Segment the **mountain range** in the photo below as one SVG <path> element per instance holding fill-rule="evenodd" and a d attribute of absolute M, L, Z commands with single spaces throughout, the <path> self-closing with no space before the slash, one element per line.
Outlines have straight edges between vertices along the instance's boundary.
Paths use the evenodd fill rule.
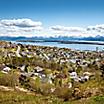
<path fill-rule="evenodd" d="M 0 36 L 0 40 L 9 41 L 13 41 L 26 40 L 62 40 L 66 41 L 71 40 L 79 40 L 92 41 L 104 41 L 104 37 L 103 36 L 89 37 L 69 37 L 65 36 L 51 37 L 35 37 L 37 36 L 33 37 L 14 37 L 4 36 Z"/>

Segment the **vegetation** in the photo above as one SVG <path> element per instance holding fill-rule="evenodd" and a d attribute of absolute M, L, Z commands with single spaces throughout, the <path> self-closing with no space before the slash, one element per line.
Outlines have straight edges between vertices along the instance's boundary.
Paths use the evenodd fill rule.
<path fill-rule="evenodd" d="M 33 46 L 17 44 L 11 44 L 7 42 L 1 42 L 0 55 L 0 104 L 53 104 L 103 104 L 104 100 L 104 52 L 90 52 L 82 51 L 84 52 L 76 51 L 72 51 L 69 49 L 60 48 L 52 47 L 54 48 L 49 47 Z M 18 53 L 18 47 L 22 47 Z M 10 88 L 11 90 L 8 89 Z"/>

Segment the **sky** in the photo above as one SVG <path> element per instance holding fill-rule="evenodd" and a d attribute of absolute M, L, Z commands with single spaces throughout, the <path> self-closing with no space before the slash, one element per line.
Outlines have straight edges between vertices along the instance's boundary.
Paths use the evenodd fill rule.
<path fill-rule="evenodd" d="M 104 0 L 0 0 L 0 36 L 25 36 L 29 37 L 34 36 L 78 36 L 78 37 L 81 36 L 85 37 L 89 36 L 104 35 Z"/>

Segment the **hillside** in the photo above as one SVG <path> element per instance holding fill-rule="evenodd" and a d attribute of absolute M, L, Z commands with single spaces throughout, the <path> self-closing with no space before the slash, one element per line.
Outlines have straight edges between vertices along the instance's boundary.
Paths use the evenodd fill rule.
<path fill-rule="evenodd" d="M 65 48 L 49 47 L 39 46 L 25 45 L 12 43 L 10 42 L 0 41 L 0 103 L 3 104 L 24 104 L 22 103 L 29 104 L 81 104 L 103 104 L 104 100 L 104 52 L 102 51 L 96 52 L 98 51 L 77 51 L 70 49 Z"/>

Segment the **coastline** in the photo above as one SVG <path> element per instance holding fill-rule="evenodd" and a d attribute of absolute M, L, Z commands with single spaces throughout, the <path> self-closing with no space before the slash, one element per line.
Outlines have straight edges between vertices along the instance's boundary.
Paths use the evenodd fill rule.
<path fill-rule="evenodd" d="M 90 42 L 86 41 L 88 42 L 84 41 L 86 42 L 80 41 L 66 41 L 52 40 L 19 40 L 15 42 L 25 42 L 38 43 L 51 42 L 56 42 L 60 44 L 83 44 L 96 45 L 104 45 L 104 43 L 100 42 Z"/>

